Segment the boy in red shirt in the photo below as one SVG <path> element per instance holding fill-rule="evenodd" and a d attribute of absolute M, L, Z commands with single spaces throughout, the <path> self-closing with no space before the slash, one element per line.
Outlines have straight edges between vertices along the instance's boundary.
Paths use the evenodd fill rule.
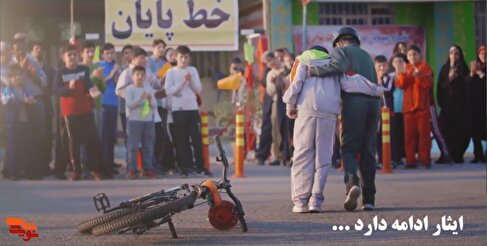
<path fill-rule="evenodd" d="M 95 180 L 102 180 L 101 169 L 98 165 L 101 163 L 100 142 L 96 129 L 93 112 L 93 102 L 92 98 L 99 96 L 100 92 L 94 87 L 90 77 L 89 67 L 82 65 L 78 65 L 78 54 L 76 46 L 69 45 L 63 48 L 62 55 L 64 66 L 60 67 L 57 72 L 55 78 L 55 84 L 56 92 L 60 97 L 60 109 L 61 116 L 65 123 L 68 132 L 70 161 L 73 167 L 73 174 L 69 180 L 75 181 L 81 179 L 80 150 L 80 146 L 84 143 L 88 156 L 88 168 Z"/>
<path fill-rule="evenodd" d="M 427 169 L 431 168 L 431 160 L 430 153 L 431 147 L 430 128 L 430 114 L 429 109 L 431 102 L 431 97 L 430 90 L 433 85 L 433 72 L 429 65 L 421 61 L 421 52 L 419 46 L 411 45 L 407 51 L 407 58 L 410 64 L 404 65 L 404 63 L 394 66 L 397 72 L 396 83 L 397 87 L 404 89 L 403 109 L 404 115 L 405 141 L 406 163 L 405 169 L 413 169 L 417 167 L 416 163 L 417 161 L 415 155 L 417 149 L 420 163 Z"/>

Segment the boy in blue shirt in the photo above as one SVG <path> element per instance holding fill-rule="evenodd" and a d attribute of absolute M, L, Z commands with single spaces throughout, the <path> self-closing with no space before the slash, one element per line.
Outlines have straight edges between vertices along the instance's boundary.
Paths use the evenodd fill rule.
<path fill-rule="evenodd" d="M 120 66 L 116 63 L 114 58 L 115 50 L 114 45 L 110 43 L 105 43 L 102 49 L 103 60 L 100 64 L 100 66 L 103 70 L 103 74 L 105 85 L 105 90 L 102 95 L 102 99 L 103 115 L 102 120 L 101 135 L 103 155 L 103 162 L 105 167 L 110 170 L 115 168 L 114 157 L 114 146 L 116 142 L 117 119 L 118 113 L 118 98 L 115 93 L 116 85 L 120 71 Z"/>

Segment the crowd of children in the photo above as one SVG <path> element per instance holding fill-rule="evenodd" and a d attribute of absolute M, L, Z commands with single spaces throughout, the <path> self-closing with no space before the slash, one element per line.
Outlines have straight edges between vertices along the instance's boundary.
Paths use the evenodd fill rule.
<path fill-rule="evenodd" d="M 197 97 L 202 89 L 198 71 L 190 65 L 191 50 L 186 46 L 180 46 L 175 49 L 166 48 L 166 43 L 160 39 L 154 39 L 152 57 L 141 47 L 128 45 L 122 48 L 122 65 L 116 62 L 114 45 L 106 42 L 101 49 L 100 62 L 95 62 L 96 46 L 89 41 L 79 46 L 70 44 L 63 47 L 61 53 L 61 65 L 55 70 L 43 65 L 40 54 L 42 46 L 35 44 L 31 53 L 27 53 L 27 40 L 25 34 L 18 33 L 11 44 L 1 41 L 1 59 L 0 68 L 2 107 L 2 129 L 5 133 L 5 155 L 2 173 L 4 177 L 12 179 L 39 179 L 52 174 L 58 179 L 66 179 L 65 172 L 72 171 L 70 180 L 92 179 L 96 180 L 111 179 L 121 165 L 114 162 L 114 151 L 117 140 L 118 117 L 120 117 L 125 138 L 127 170 L 127 178 L 134 179 L 140 176 L 152 178 L 160 174 L 179 172 L 183 178 L 192 173 L 202 176 L 210 176 L 211 172 L 203 167 L 202 145 Z M 56 141 L 54 158 L 50 155 L 52 146 L 52 111 L 56 112 Z M 51 95 L 54 95 L 55 108 L 51 103 Z M 49 166 L 53 158 L 54 170 Z M 137 165 L 141 157 L 142 165 Z"/>

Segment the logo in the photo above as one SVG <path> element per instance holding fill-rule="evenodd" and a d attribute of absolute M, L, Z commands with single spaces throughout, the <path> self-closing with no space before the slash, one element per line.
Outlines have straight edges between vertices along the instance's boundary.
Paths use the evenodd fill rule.
<path fill-rule="evenodd" d="M 17 234 L 23 240 L 27 242 L 28 241 L 32 238 L 37 238 L 40 236 L 35 231 L 39 229 L 38 228 L 33 222 L 28 222 L 22 219 L 18 218 L 13 218 L 7 217 L 6 219 L 6 223 L 9 227 L 10 225 L 9 232 L 12 234 Z"/>

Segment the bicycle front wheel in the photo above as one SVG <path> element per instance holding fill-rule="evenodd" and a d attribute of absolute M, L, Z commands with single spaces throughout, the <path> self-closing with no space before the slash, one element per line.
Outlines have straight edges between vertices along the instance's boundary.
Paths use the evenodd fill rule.
<path fill-rule="evenodd" d="M 95 227 L 102 224 L 106 223 L 119 218 L 133 213 L 137 211 L 137 208 L 125 208 L 101 215 L 91 219 L 85 221 L 79 224 L 77 228 L 80 233 L 91 233 L 91 230 Z"/>
<path fill-rule="evenodd" d="M 92 230 L 92 234 L 95 236 L 99 236 L 120 230 L 124 228 L 153 221 L 161 218 L 171 213 L 176 213 L 188 209 L 196 200 L 197 196 L 196 192 L 192 191 L 188 196 L 182 197 L 170 202 L 147 209 L 143 211 L 138 212 L 116 219 L 95 227 Z"/>

